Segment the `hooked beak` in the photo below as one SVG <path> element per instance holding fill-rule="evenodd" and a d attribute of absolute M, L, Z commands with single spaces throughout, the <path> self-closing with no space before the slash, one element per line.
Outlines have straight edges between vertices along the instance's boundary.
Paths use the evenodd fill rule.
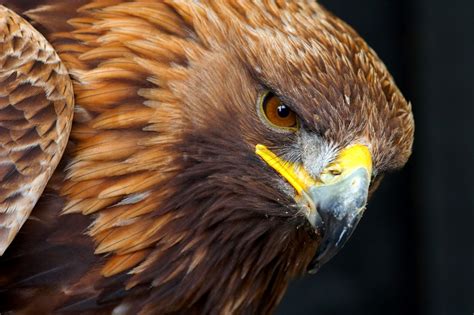
<path fill-rule="evenodd" d="M 266 162 L 279 173 L 295 188 L 296 194 L 295 199 L 318 234 L 322 235 L 322 240 L 313 259 L 308 268 L 308 273 L 316 273 L 322 265 L 329 261 L 344 245 L 350 237 L 362 216 L 366 206 L 372 171 L 372 164 L 370 152 L 366 146 L 358 144 L 343 149 L 335 161 L 326 167 L 317 179 L 311 177 L 305 170 L 301 164 L 295 164 L 283 161 L 266 147 L 262 145 L 256 145 L 256 153 Z"/>

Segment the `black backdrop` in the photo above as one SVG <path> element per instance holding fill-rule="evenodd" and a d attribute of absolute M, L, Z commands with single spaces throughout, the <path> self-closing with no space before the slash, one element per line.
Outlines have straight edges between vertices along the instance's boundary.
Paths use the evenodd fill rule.
<path fill-rule="evenodd" d="M 315 276 L 307 276 L 291 285 L 277 313 L 282 314 L 386 314 L 428 314 L 439 315 L 474 314 L 474 220 L 474 113 L 474 0 L 319 0 L 328 8 L 355 28 L 377 52 L 387 65 L 407 99 L 413 103 L 416 125 L 415 147 L 413 157 L 403 171 L 386 177 L 383 184 L 370 203 L 367 211 L 358 228 L 345 248 Z"/>

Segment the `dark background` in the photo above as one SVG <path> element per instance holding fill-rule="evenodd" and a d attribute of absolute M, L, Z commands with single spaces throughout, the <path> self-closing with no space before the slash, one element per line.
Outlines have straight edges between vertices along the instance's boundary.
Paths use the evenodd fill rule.
<path fill-rule="evenodd" d="M 294 282 L 290 287 L 276 314 L 336 314 L 353 315 L 388 314 L 474 315 L 474 183 L 474 0 L 319 0 L 330 10 L 354 27 L 367 41 L 385 62 L 407 99 L 412 101 L 416 124 L 414 153 L 408 165 L 400 172 L 387 176 L 378 192 L 374 196 L 365 215 L 347 246 L 317 274 Z"/>

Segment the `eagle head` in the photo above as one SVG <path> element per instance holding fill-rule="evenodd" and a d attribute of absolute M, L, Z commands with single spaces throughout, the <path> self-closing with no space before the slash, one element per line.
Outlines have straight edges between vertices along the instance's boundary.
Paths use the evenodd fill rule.
<path fill-rule="evenodd" d="M 384 65 L 355 31 L 315 3 L 285 4 L 273 7 L 244 1 L 240 5 L 227 3 L 195 7 L 191 12 L 194 28 L 206 47 L 190 53 L 181 77 L 169 83 L 172 93 L 178 97 L 180 105 L 173 124 L 167 131 L 175 140 L 169 152 L 180 171 L 165 183 L 172 192 L 160 211 L 180 213 L 173 233 L 181 233 L 190 256 L 187 266 L 198 273 L 220 278 L 211 284 L 232 311 L 265 298 L 269 309 L 280 299 L 288 280 L 307 271 L 314 272 L 340 249 L 352 234 L 364 212 L 369 194 L 385 173 L 402 167 L 410 156 L 414 129 L 411 108 L 399 91 Z"/>

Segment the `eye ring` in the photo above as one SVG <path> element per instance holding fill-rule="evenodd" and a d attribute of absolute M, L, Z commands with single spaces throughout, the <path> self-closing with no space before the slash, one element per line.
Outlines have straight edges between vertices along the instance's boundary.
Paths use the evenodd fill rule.
<path fill-rule="evenodd" d="M 258 105 L 259 107 L 259 111 L 264 121 L 271 126 L 271 127 L 280 131 L 294 132 L 299 129 L 299 122 L 298 118 L 296 114 L 290 107 L 285 104 L 281 102 L 277 95 L 270 91 L 266 91 L 260 96 Z"/>

